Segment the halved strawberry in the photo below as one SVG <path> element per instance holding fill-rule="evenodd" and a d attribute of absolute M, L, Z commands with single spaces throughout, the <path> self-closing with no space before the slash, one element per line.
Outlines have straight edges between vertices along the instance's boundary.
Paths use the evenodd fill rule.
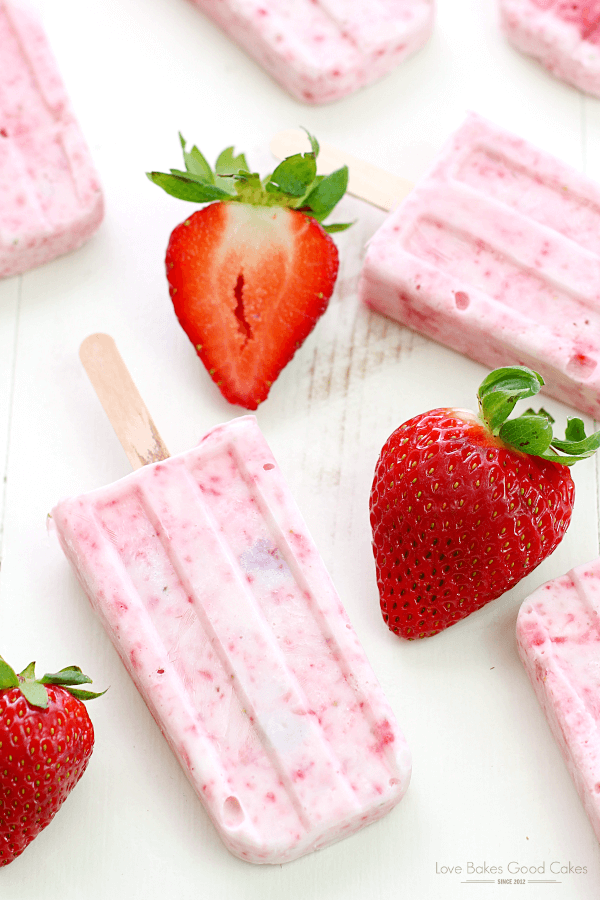
<path fill-rule="evenodd" d="M 232 147 L 220 154 L 214 172 L 195 146 L 188 154 L 181 139 L 186 171 L 172 170 L 170 174 L 153 172 L 148 177 L 172 195 L 202 203 L 216 201 L 183 221 L 171 234 L 166 257 L 167 276 L 176 315 L 208 371 L 228 401 L 254 410 L 268 395 L 272 383 L 310 333 L 325 310 L 334 288 L 338 269 L 338 251 L 328 232 L 343 230 L 347 225 L 322 226 L 322 222 L 345 193 L 348 174 L 346 166 L 326 177 L 316 176 L 317 141 L 311 137 L 312 152 L 288 157 L 265 180 L 249 172 L 244 155 L 234 156 Z"/>

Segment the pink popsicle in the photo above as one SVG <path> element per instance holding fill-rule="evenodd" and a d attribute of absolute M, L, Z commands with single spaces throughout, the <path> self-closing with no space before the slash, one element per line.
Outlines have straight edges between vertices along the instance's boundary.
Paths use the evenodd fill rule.
<path fill-rule="evenodd" d="M 600 559 L 574 569 L 566 575 L 542 585 L 522 604 L 517 621 L 517 639 L 521 658 L 597 837 L 600 841 Z"/>
<path fill-rule="evenodd" d="M 253 863 L 284 863 L 347 836 L 387 813 L 403 796 L 411 774 L 408 748 L 303 520 L 254 417 L 245 416 L 210 430 L 195 449 L 142 467 L 111 486 L 59 503 L 51 513 L 62 547 L 129 672 L 226 844 L 233 854 Z"/>
<path fill-rule="evenodd" d="M 317 104 L 336 100 L 378 79 L 389 72 L 426 42 L 432 30 L 434 14 L 434 0 L 293 0 L 194 0 L 197 6 L 212 19 L 294 97 L 306 103 Z"/>
<path fill-rule="evenodd" d="M 545 377 L 545 392 L 593 416 L 600 415 L 600 186 L 541 150 L 472 113 L 435 160 L 431 168 L 370 240 L 358 289 L 366 305 L 490 367 L 520 364 L 530 367 Z"/>
<path fill-rule="evenodd" d="M 44 32 L 36 16 L 24 6 L 0 0 L 0 277 L 21 273 L 77 248 L 95 232 L 103 218 L 103 197 L 90 155 L 75 118 Z"/>
<path fill-rule="evenodd" d="M 500 0 L 501 24 L 508 38 L 518 49 L 534 57 L 556 76 L 588 93 L 600 96 L 600 3 L 596 0 Z"/>

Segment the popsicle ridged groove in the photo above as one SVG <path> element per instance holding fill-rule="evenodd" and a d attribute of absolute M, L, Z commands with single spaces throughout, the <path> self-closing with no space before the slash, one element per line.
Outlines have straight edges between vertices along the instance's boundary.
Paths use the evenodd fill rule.
<path fill-rule="evenodd" d="M 237 454 L 230 453 L 231 469 L 239 473 L 248 495 L 237 498 L 246 509 L 253 503 L 260 507 L 260 516 L 268 525 L 261 541 L 261 551 L 270 554 L 280 553 L 287 563 L 280 568 L 289 586 L 281 588 L 274 583 L 270 594 L 263 582 L 256 590 L 256 578 L 244 579 L 230 533 L 217 520 L 210 505 L 221 492 L 203 494 L 188 468 L 181 464 L 181 496 L 178 503 L 171 489 L 167 502 L 156 483 L 147 481 L 140 493 L 141 504 L 180 583 L 183 606 L 190 602 L 238 697 L 240 705 L 256 730 L 301 822 L 306 829 L 318 826 L 311 798 L 319 784 L 326 784 L 330 793 L 328 806 L 333 819 L 344 808 L 357 809 L 357 802 L 347 777 L 341 774 L 347 762 L 335 759 L 318 723 L 317 716 L 282 651 L 282 643 L 291 642 L 290 633 L 279 637 L 268 623 L 265 598 L 282 589 L 287 593 L 286 606 L 291 604 L 291 593 L 297 592 L 297 601 L 307 606 L 316 621 L 313 631 L 321 633 L 326 657 L 335 661 L 354 696 L 351 702 L 362 710 L 371 728 L 375 728 L 375 718 L 365 697 L 359 692 L 344 656 L 323 619 L 303 577 L 298 561 L 278 528 L 264 498 L 252 483 Z M 202 575 L 216 559 L 226 560 L 226 576 L 212 587 Z M 190 539 L 184 559 L 181 522 L 196 522 L 203 536 L 201 541 L 194 540 L 187 528 Z M 301 734 L 293 737 L 294 747 L 285 739 L 285 752 L 277 746 L 267 728 L 269 722 L 275 734 L 298 730 L 297 721 L 301 723 Z M 279 722 L 276 709 L 282 704 L 286 709 L 286 716 Z M 243 638 L 239 637 L 239 619 L 244 621 Z M 293 783 L 288 771 L 301 773 Z M 214 547 L 207 547 L 207 533 Z M 147 605 L 148 613 L 152 619 L 152 605 Z M 211 482 L 204 472 L 203 483 Z"/>
<path fill-rule="evenodd" d="M 379 740 L 377 717 L 365 693 L 361 690 L 345 652 L 340 646 L 338 641 L 304 574 L 304 567 L 299 557 L 299 553 L 291 546 L 291 536 L 284 533 L 270 506 L 267 498 L 248 470 L 244 459 L 234 445 L 231 451 L 240 474 L 244 480 L 249 494 L 260 509 L 261 516 L 268 525 L 269 535 L 273 545 L 284 560 L 293 577 L 294 582 L 300 589 L 307 607 L 315 624 L 315 630 L 322 638 L 327 646 L 327 655 L 339 668 L 347 684 L 354 696 L 353 702 L 361 711 L 373 734 L 374 740 Z M 266 617 L 267 612 L 264 608 L 266 591 L 255 591 L 255 602 L 262 607 Z M 345 616 L 345 612 L 338 600 L 339 611 Z M 295 681 L 300 686 L 300 677 Z"/>
<path fill-rule="evenodd" d="M 211 565 L 211 550 L 225 562 L 229 591 L 217 590 L 210 598 L 204 590 L 203 603 L 196 602 L 200 587 L 190 575 L 190 558 L 183 560 L 171 539 L 169 528 L 161 521 L 159 496 L 147 488 L 141 492 L 141 500 L 145 511 L 157 534 L 165 555 L 182 587 L 183 603 L 190 602 L 193 613 L 217 656 L 241 708 L 256 731 L 279 779 L 284 784 L 292 806 L 305 829 L 311 827 L 308 816 L 273 745 L 263 727 L 259 696 L 253 696 L 254 680 L 235 663 L 236 624 L 241 616 L 247 634 L 249 616 L 255 613 L 247 587 L 236 570 L 236 561 L 227 542 L 219 535 L 219 529 L 202 500 L 198 487 L 187 469 L 182 466 L 182 485 L 185 489 L 185 505 L 194 518 L 211 536 L 215 546 L 206 547 L 206 537 L 201 545 L 189 546 L 190 557 L 193 553 L 193 568 L 201 577 L 201 569 Z M 256 643 L 252 647 L 252 638 L 244 640 L 244 653 L 264 658 L 272 670 L 267 675 L 266 682 L 286 680 L 285 663 L 273 645 L 267 648 Z M 188 693 L 193 693 L 193 684 L 185 684 Z M 298 686 L 290 684 L 290 693 Z M 148 613 L 152 620 L 152 612 L 148 607 Z"/>
<path fill-rule="evenodd" d="M 537 223 L 561 234 L 597 255 L 600 251 L 600 207 L 597 201 L 576 188 L 571 190 L 560 178 L 518 164 L 503 154 L 482 143 L 473 148 L 472 152 L 463 160 L 456 173 L 456 180 L 489 198 L 499 201 Z"/>

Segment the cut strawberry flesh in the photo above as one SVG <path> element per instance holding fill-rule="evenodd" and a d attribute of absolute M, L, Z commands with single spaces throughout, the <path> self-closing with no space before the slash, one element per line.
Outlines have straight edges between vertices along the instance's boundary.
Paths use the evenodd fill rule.
<path fill-rule="evenodd" d="M 334 242 L 316 221 L 297 211 L 278 207 L 260 207 L 235 203 L 215 203 L 195 213 L 173 231 L 167 252 L 166 262 L 172 300 L 179 320 L 211 376 L 229 401 L 253 410 L 267 397 L 271 385 L 308 335 L 326 308 L 337 277 L 338 255 Z"/>

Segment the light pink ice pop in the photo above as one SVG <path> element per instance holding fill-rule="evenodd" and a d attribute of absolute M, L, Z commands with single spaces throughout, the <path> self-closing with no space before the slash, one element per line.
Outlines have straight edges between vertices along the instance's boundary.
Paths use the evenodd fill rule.
<path fill-rule="evenodd" d="M 597 837 L 600 841 L 600 559 L 574 569 L 566 575 L 545 584 L 535 591 L 522 605 L 517 619 L 517 640 L 522 660 Z"/>
<path fill-rule="evenodd" d="M 600 96 L 600 0 L 500 0 L 501 21 L 503 29 L 511 42 L 520 50 L 536 58 L 550 71 L 559 78 L 589 93 Z"/>
<path fill-rule="evenodd" d="M 306 103 L 317 104 L 336 100 L 380 78 L 425 44 L 432 30 L 434 14 L 434 0 L 292 0 L 194 0 L 197 6 L 212 19 L 294 97 Z"/>
<path fill-rule="evenodd" d="M 428 172 L 370 240 L 358 289 L 366 305 L 490 367 L 523 364 L 543 375 L 547 393 L 597 418 L 600 413 L 600 187 L 537 147 L 472 113 L 449 141 Z"/>
<path fill-rule="evenodd" d="M 113 485 L 58 504 L 51 514 L 62 546 L 130 674 L 230 852 L 253 863 L 283 863 L 349 835 L 387 813 L 404 795 L 411 772 L 407 746 L 297 507 L 253 416 L 246 416 L 210 430 L 194 450 L 142 467 Z"/>
<path fill-rule="evenodd" d="M 0 0 L 0 277 L 21 273 L 77 248 L 95 232 L 103 217 L 103 200 L 97 176 L 41 25 L 34 13 L 22 5 Z"/>

